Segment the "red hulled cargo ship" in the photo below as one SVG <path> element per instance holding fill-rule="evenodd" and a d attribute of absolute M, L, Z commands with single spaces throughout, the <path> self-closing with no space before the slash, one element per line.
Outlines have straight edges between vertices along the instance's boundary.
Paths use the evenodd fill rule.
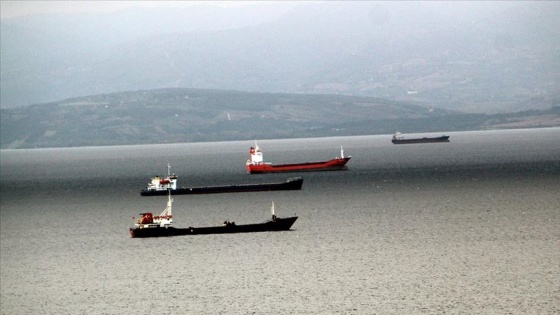
<path fill-rule="evenodd" d="M 291 164 L 274 165 L 270 163 L 265 163 L 263 160 L 262 150 L 255 143 L 255 147 L 250 147 L 250 155 L 246 165 L 247 172 L 251 174 L 273 173 L 286 172 L 294 172 L 317 171 L 327 171 L 346 170 L 347 168 L 346 164 L 351 158 L 351 156 L 345 157 L 341 146 L 341 156 L 327 161 L 317 162 L 310 162 Z"/>

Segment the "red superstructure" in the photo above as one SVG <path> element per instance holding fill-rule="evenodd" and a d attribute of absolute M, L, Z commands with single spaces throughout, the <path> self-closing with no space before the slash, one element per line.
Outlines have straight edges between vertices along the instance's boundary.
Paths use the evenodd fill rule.
<path fill-rule="evenodd" d="M 246 168 L 248 173 L 253 174 L 265 173 L 288 172 L 321 171 L 325 171 L 346 170 L 347 168 L 346 164 L 351 158 L 351 156 L 345 157 L 341 146 L 341 157 L 337 157 L 328 161 L 318 162 L 309 162 L 293 164 L 274 165 L 270 163 L 265 163 L 263 160 L 262 150 L 255 143 L 255 147 L 250 147 L 250 155 L 249 159 L 246 163 Z"/>

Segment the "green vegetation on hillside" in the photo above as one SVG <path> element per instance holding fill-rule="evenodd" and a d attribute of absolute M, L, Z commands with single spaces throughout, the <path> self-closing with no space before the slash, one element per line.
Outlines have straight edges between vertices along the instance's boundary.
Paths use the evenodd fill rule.
<path fill-rule="evenodd" d="M 397 130 L 408 133 L 503 128 L 560 126 L 560 106 L 544 111 L 531 111 L 501 115 L 467 114 L 434 108 L 429 108 L 376 98 L 337 95 L 281 94 L 191 89 L 160 89 L 117 93 L 70 99 L 53 103 L 1 110 L 0 148 L 32 148 L 196 142 L 336 136 L 351 135 L 390 134 Z"/>

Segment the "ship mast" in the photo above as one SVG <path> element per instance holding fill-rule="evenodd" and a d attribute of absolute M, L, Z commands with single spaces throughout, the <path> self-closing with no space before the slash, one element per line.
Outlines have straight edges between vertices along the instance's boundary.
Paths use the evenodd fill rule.
<path fill-rule="evenodd" d="M 341 145 L 341 157 L 343 160 L 344 156 L 343 147 Z"/>
<path fill-rule="evenodd" d="M 168 189 L 168 200 L 167 205 L 165 209 L 161 214 L 162 217 L 166 216 L 169 218 L 173 217 L 172 216 L 172 206 L 173 200 L 171 197 L 171 190 Z"/>
<path fill-rule="evenodd" d="M 171 197 L 171 192 L 172 191 L 168 190 L 168 198 L 167 209 L 167 214 L 170 218 L 172 215 L 172 207 L 173 199 Z"/>

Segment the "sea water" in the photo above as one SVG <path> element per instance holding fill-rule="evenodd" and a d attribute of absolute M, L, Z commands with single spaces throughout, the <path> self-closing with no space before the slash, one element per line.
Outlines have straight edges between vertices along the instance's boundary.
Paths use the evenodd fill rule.
<path fill-rule="evenodd" d="M 1 151 L 0 264 L 0 314 L 415 314 L 420 313 L 551 314 L 560 312 L 560 128 L 542 129 L 445 133 L 451 136 L 449 143 L 392 145 L 390 135 L 258 141 L 266 161 L 277 164 L 327 160 L 340 155 L 340 146 L 351 158 L 347 171 L 247 175 L 245 166 L 251 141 Z M 142 197 L 139 193 L 154 175 L 166 175 L 168 163 L 179 178 L 179 186 L 195 186 L 274 182 L 294 176 L 304 176 L 302 191 L 286 191 L 174 196 L 174 224 L 178 227 L 217 225 L 228 219 L 240 224 L 261 222 L 270 218 L 270 204 L 274 200 L 277 216 L 299 215 L 291 231 L 224 235 L 189 236 L 132 240 L 128 232 L 139 212 L 161 212 L 166 206 L 166 196 Z"/>

